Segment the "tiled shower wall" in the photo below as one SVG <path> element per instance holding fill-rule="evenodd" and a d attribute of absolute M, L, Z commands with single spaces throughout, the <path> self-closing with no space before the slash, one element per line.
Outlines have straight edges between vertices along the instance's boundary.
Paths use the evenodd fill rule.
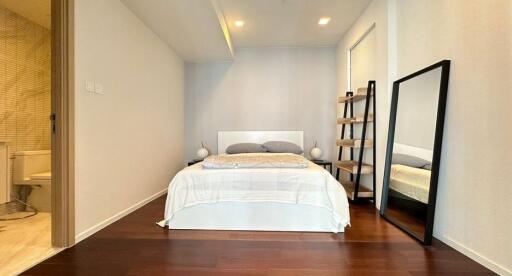
<path fill-rule="evenodd" d="M 51 31 L 28 20 L 0 6 L 0 141 L 7 141 L 10 152 L 29 150 L 35 150 L 50 149 L 50 122 L 49 118 L 51 104 L 50 100 L 51 82 Z"/>

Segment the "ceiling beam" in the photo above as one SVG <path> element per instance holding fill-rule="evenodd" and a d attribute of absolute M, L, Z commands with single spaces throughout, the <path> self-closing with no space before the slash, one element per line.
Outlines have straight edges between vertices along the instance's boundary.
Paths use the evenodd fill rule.
<path fill-rule="evenodd" d="M 234 48 L 232 42 L 230 33 L 223 13 L 217 0 L 210 0 L 210 4 L 211 3 L 218 18 L 220 26 L 222 30 L 226 43 L 231 55 L 231 58 L 234 58 Z"/>

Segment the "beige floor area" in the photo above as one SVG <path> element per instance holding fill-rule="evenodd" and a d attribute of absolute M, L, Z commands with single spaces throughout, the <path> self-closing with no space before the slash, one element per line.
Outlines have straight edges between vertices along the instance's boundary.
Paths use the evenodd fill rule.
<path fill-rule="evenodd" d="M 28 268 L 54 254 L 60 249 L 51 247 L 51 226 L 50 213 L 41 212 L 34 216 L 20 220 L 8 221 L 0 221 L 0 275 L 16 275 L 22 272 Z M 9 216 L 19 216 L 20 212 Z M 8 216 L 3 216 L 0 218 L 5 218 Z"/>

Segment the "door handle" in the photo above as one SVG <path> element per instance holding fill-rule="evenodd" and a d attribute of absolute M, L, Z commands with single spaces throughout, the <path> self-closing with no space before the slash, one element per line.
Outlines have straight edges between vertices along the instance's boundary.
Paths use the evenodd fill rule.
<path fill-rule="evenodd" d="M 55 134 L 56 132 L 56 114 L 54 113 L 53 112 L 50 116 L 51 126 L 51 130 L 52 134 Z"/>

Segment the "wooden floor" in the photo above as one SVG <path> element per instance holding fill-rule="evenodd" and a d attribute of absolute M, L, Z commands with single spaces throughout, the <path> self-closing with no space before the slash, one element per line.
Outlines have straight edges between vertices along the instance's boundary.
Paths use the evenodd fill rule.
<path fill-rule="evenodd" d="M 51 220 L 50 213 L 38 213 L 37 215 L 19 220 L 4 221 L 0 221 L 0 275 L 16 275 L 58 251 L 58 249 L 51 246 Z M 21 217 L 31 213 L 16 213 L 11 215 L 4 215 L 0 217 L 3 219 L 17 217 Z"/>
<path fill-rule="evenodd" d="M 415 216 L 407 212 L 402 209 L 397 208 L 389 204 L 386 211 L 386 217 L 390 218 L 399 223 L 407 228 L 417 236 L 420 237 L 424 237 L 425 233 L 426 222 Z"/>
<path fill-rule="evenodd" d="M 352 205 L 350 210 L 352 227 L 347 228 L 345 234 L 315 233 L 261 232 L 170 230 L 159 228 L 154 222 L 163 217 L 165 197 L 161 197 L 80 243 L 74 247 L 66 250 L 24 273 L 23 275 L 235 275 L 427 275 L 488 275 L 493 273 L 437 240 L 433 246 L 425 248 L 379 217 L 377 212 L 369 205 Z"/>

